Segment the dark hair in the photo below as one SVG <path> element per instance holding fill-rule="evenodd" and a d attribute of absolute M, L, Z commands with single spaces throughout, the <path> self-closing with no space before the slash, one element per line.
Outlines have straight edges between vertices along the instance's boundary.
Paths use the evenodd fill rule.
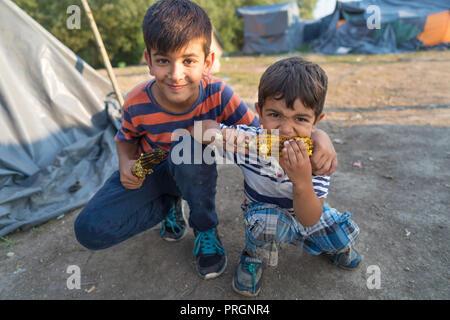
<path fill-rule="evenodd" d="M 142 23 L 143 35 L 147 50 L 150 54 L 150 49 L 155 49 L 165 53 L 171 51 L 180 49 L 185 46 L 191 41 L 197 39 L 204 39 L 204 50 L 205 56 L 209 55 L 211 43 L 212 25 L 208 16 L 202 8 L 193 2 L 186 0 L 160 0 L 151 6 L 147 11 Z"/>
<path fill-rule="evenodd" d="M 288 108 L 292 109 L 296 99 L 300 99 L 304 106 L 313 109 L 315 114 L 315 120 L 321 114 L 324 106 L 327 89 L 328 81 L 327 75 L 321 67 L 314 63 L 306 61 L 298 57 L 293 57 L 278 61 L 270 66 L 263 74 L 260 80 L 258 92 L 258 104 L 261 109 L 267 98 L 271 97 L 277 100 L 285 100 Z"/>

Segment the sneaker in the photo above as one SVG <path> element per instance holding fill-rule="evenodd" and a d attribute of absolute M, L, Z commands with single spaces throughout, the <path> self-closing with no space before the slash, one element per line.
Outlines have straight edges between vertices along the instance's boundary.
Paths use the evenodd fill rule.
<path fill-rule="evenodd" d="M 200 276 L 205 279 L 210 279 L 215 278 L 221 275 L 225 269 L 227 262 L 225 250 L 223 248 L 216 227 L 203 232 L 201 232 L 194 230 L 195 239 L 193 253 L 196 257 L 197 269 Z"/>
<path fill-rule="evenodd" d="M 233 278 L 232 287 L 236 292 L 245 296 L 254 297 L 258 295 L 261 289 L 261 285 L 264 266 L 261 260 L 252 257 L 248 255 L 245 249 L 241 256 L 239 265 L 237 267 Z"/>
<path fill-rule="evenodd" d="M 165 219 L 161 222 L 161 226 L 160 233 L 161 238 L 167 241 L 178 241 L 182 239 L 186 235 L 187 227 L 186 229 L 187 222 L 184 211 L 181 198 L 178 198 L 173 205 Z"/>
<path fill-rule="evenodd" d="M 329 259 L 331 263 L 341 268 L 348 270 L 353 270 L 357 268 L 359 266 L 362 259 L 359 253 L 354 249 L 350 247 L 350 248 L 343 252 L 332 254 L 325 253 L 324 255 Z"/>

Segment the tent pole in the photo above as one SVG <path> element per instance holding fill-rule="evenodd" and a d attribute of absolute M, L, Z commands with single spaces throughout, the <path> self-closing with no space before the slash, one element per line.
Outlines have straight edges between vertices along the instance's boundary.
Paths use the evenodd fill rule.
<path fill-rule="evenodd" d="M 121 107 L 124 103 L 123 97 L 121 93 L 114 73 L 108 56 L 105 48 L 100 34 L 98 30 L 97 26 L 90 8 L 88 4 L 87 0 L 81 0 L 83 6 L 85 10 L 90 23 L 91 28 L 94 34 L 95 39 L 99 48 L 109 77 L 115 92 Z"/>

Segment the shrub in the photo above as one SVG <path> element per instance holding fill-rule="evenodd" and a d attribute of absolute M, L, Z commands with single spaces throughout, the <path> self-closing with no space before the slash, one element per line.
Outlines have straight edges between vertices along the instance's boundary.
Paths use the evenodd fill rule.
<path fill-rule="evenodd" d="M 89 4 L 113 66 L 117 66 L 119 62 L 124 61 L 129 66 L 140 62 L 145 47 L 142 36 L 141 23 L 147 9 L 156 0 L 89 0 Z M 102 60 L 86 16 L 82 7 L 81 2 L 72 0 L 12 0 L 46 29 L 93 67 L 102 67 Z M 236 9 L 240 7 L 278 3 L 286 2 L 286 0 L 193 0 L 205 9 L 214 25 L 226 52 L 230 53 L 240 51 L 243 45 L 243 19 L 236 17 Z M 81 29 L 69 30 L 65 24 L 69 16 L 66 11 L 69 5 L 78 4 L 81 9 Z M 307 10 L 301 9 L 302 16 L 311 16 L 312 10 L 317 0 L 296 0 Z"/>

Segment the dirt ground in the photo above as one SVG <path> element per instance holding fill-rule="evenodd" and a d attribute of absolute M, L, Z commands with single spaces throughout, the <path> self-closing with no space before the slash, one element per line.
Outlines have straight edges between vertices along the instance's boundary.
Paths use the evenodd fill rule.
<path fill-rule="evenodd" d="M 321 257 L 312 256 L 292 246 L 286 246 L 280 251 L 278 268 L 266 268 L 261 295 L 255 299 L 245 298 L 233 292 L 231 282 L 244 240 L 240 206 L 243 191 L 242 174 L 235 165 L 220 165 L 216 202 L 220 221 L 219 230 L 228 258 L 228 267 L 218 279 L 204 281 L 197 276 L 192 251 L 194 238 L 191 230 L 181 242 L 169 243 L 160 239 L 158 226 L 109 249 L 92 252 L 79 245 L 74 237 L 73 224 L 79 209 L 31 230 L 11 234 L 0 241 L 0 299 L 182 299 L 191 300 L 224 299 L 237 300 L 281 299 L 450 299 L 450 214 L 450 51 L 431 51 L 399 55 L 369 56 L 336 56 L 306 55 L 307 59 L 320 63 L 329 75 L 329 92 L 326 105 L 327 116 L 319 126 L 331 136 L 339 157 L 339 168 L 332 178 L 328 200 L 329 204 L 341 211 L 350 211 L 362 231 L 356 247 L 363 257 L 362 267 L 352 272 L 337 269 Z M 266 67 L 281 56 L 221 58 L 222 68 L 218 76 L 226 79 L 233 89 L 251 106 L 255 101 L 258 78 Z M 147 77 L 145 66 L 116 69 L 121 88 L 125 92 Z M 71 265 L 79 266 L 81 273 L 81 289 L 68 290 L 66 282 L 70 275 L 66 269 Z M 379 267 L 380 288 L 373 288 L 374 278 Z"/>

